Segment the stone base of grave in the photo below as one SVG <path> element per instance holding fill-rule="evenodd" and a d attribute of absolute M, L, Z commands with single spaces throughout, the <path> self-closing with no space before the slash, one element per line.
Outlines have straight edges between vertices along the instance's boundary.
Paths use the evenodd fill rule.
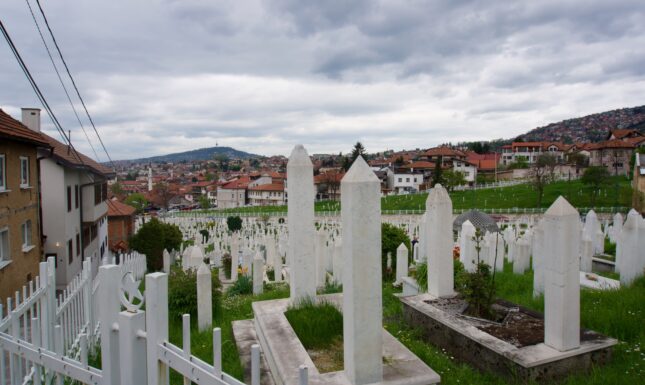
<path fill-rule="evenodd" d="M 403 314 L 407 323 L 422 330 L 426 341 L 446 351 L 460 361 L 466 362 L 484 372 L 494 372 L 514 381 L 527 382 L 534 381 L 538 383 L 550 380 L 560 380 L 571 374 L 588 372 L 593 366 L 607 363 L 611 358 L 612 347 L 617 344 L 618 340 L 595 334 L 595 339 L 582 341 L 579 348 L 564 352 L 560 352 L 542 343 L 519 348 L 510 343 L 497 338 L 473 326 L 466 317 L 452 314 L 425 302 L 436 298 L 426 293 L 414 296 L 399 297 L 403 305 Z"/>
<path fill-rule="evenodd" d="M 259 344 L 255 330 L 253 320 L 242 320 L 240 321 L 234 321 L 232 324 L 234 339 L 240 355 L 240 359 L 244 370 L 244 383 L 251 384 L 251 347 L 255 344 Z M 260 361 L 260 384 L 263 385 L 276 385 L 275 384 L 264 355 L 261 348 Z"/>
<path fill-rule="evenodd" d="M 298 385 L 299 366 L 304 364 L 308 367 L 309 385 L 330 384 L 350 385 L 350 382 L 343 371 L 324 373 L 319 373 L 304 347 L 299 340 L 284 313 L 289 305 L 289 299 L 253 302 L 254 320 L 257 337 L 274 379 L 277 385 Z M 427 385 L 440 383 L 440 376 L 417 357 L 395 338 L 383 329 L 383 354 L 384 358 L 383 375 L 383 381 L 369 385 Z M 317 299 L 323 299 L 336 304 L 342 309 L 342 294 L 319 295 Z"/>

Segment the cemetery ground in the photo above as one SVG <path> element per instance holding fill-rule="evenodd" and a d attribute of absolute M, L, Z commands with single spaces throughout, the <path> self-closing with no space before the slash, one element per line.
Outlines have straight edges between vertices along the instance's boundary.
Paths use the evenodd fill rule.
<path fill-rule="evenodd" d="M 602 187 L 597 197 L 593 203 L 589 190 L 580 180 L 562 181 L 553 182 L 545 186 L 543 200 L 540 208 L 544 209 L 549 207 L 561 195 L 575 207 L 631 207 L 632 190 L 630 185 L 631 181 L 624 177 L 611 177 L 607 184 Z M 537 198 L 537 192 L 533 186 L 527 183 L 511 186 L 476 190 L 454 191 L 450 193 L 454 210 L 462 210 L 477 209 L 486 211 L 491 209 L 536 208 Z M 381 210 L 424 210 L 427 193 L 388 196 L 381 199 Z M 259 215 L 265 213 L 286 213 L 286 206 L 259 206 L 230 209 L 210 210 L 215 213 L 255 213 Z M 340 201 L 321 201 L 315 203 L 315 210 L 319 212 L 340 210 Z"/>
<path fill-rule="evenodd" d="M 588 375 L 577 375 L 563 379 L 560 383 L 570 385 L 598 385 L 632 383 L 639 383 L 645 379 L 645 277 L 641 277 L 631 285 L 618 290 L 600 291 L 581 289 L 581 327 L 594 330 L 605 335 L 620 339 L 620 343 L 614 347 L 612 360 L 605 366 L 595 368 Z M 441 375 L 443 384 L 510 384 L 505 380 L 495 375 L 480 372 L 466 364 L 456 362 L 454 358 L 437 348 L 423 341 L 420 331 L 406 325 L 403 319 L 401 302 L 394 294 L 400 292 L 389 282 L 383 282 L 383 320 L 385 328 L 423 361 Z M 253 318 L 252 302 L 289 297 L 289 287 L 283 283 L 276 285 L 266 285 L 263 294 L 254 296 L 249 294 L 223 294 L 213 314 L 213 327 L 222 327 L 222 340 L 223 370 L 242 381 L 244 372 L 233 336 L 231 322 Z M 533 298 L 533 271 L 528 271 L 521 275 L 512 274 L 512 264 L 507 263 L 503 272 L 497 274 L 496 296 L 543 313 L 543 297 Z M 191 334 L 192 353 L 207 362 L 212 361 L 212 331 Z M 182 346 L 182 321 L 170 304 L 170 342 Z M 171 374 L 171 384 L 182 384 L 182 378 L 175 373 Z M 196 317 L 191 317 L 192 324 L 196 328 Z"/>

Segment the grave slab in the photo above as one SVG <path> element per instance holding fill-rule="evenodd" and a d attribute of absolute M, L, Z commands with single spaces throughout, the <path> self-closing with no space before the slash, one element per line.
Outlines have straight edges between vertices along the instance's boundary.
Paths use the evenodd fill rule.
<path fill-rule="evenodd" d="M 289 299 L 279 299 L 253 303 L 254 320 L 257 337 L 274 379 L 276 385 L 298 385 L 298 369 L 300 365 L 306 365 L 309 369 L 309 384 L 316 385 L 329 384 L 350 385 L 350 381 L 344 371 L 325 373 L 319 373 L 313 362 L 284 314 L 289 305 Z M 382 328 L 383 344 L 383 380 L 370 385 L 427 385 L 440 383 L 440 376 L 385 330 Z M 342 294 L 318 295 L 317 300 L 323 299 L 334 304 L 342 311 Z"/>
<path fill-rule="evenodd" d="M 542 343 L 520 347 L 500 339 L 477 328 L 469 321 L 467 316 L 453 314 L 426 302 L 437 299 L 426 293 L 414 296 L 399 297 L 403 305 L 404 318 L 409 325 L 420 328 L 423 332 L 425 340 L 440 348 L 444 349 L 461 361 L 466 362 L 484 372 L 494 372 L 515 381 L 519 380 L 525 382 L 534 381 L 539 382 L 551 380 L 560 380 L 571 374 L 588 372 L 593 366 L 604 364 L 611 359 L 612 347 L 617 344 L 617 340 L 589 331 L 582 332 L 593 334 L 593 338 L 583 338 L 578 348 L 561 352 Z"/>

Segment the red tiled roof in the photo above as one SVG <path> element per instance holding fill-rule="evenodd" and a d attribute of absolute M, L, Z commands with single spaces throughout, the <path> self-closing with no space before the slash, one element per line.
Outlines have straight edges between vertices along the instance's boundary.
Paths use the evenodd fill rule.
<path fill-rule="evenodd" d="M 31 130 L 19 121 L 13 118 L 1 109 L 0 110 L 0 137 L 23 141 L 43 146 L 50 147 L 41 133 Z"/>
<path fill-rule="evenodd" d="M 402 166 L 403 168 L 426 169 L 433 169 L 437 166 L 434 162 L 422 161 L 416 161 L 418 162 L 413 162 L 413 163 Z"/>
<path fill-rule="evenodd" d="M 265 184 L 252 187 L 249 187 L 248 190 L 255 191 L 284 191 L 284 184 L 280 183 L 273 183 L 271 184 Z"/>
<path fill-rule="evenodd" d="M 107 200 L 108 212 L 108 217 L 123 216 L 130 216 L 134 214 L 136 210 L 135 208 L 129 205 L 122 203 L 117 200 Z"/>
<path fill-rule="evenodd" d="M 626 141 L 637 146 L 642 145 L 640 144 L 645 143 L 645 136 L 640 136 L 638 137 L 634 137 L 626 139 Z"/>
<path fill-rule="evenodd" d="M 617 129 L 611 131 L 610 136 L 614 136 L 615 139 L 622 139 L 630 135 L 635 134 L 642 137 L 643 135 L 639 132 L 637 130 L 631 129 Z"/>
<path fill-rule="evenodd" d="M 329 182 L 340 182 L 344 176 L 346 174 L 343 172 L 327 172 L 329 173 L 324 173 L 314 176 L 314 184 L 317 184 Z"/>
<path fill-rule="evenodd" d="M 250 179 L 248 176 L 244 176 L 237 179 L 229 182 L 223 186 L 222 185 L 222 189 L 245 189 L 247 188 L 249 183 L 250 183 Z"/>
<path fill-rule="evenodd" d="M 76 167 L 87 167 L 93 172 L 103 175 L 109 175 L 114 174 L 114 171 L 98 163 L 92 159 L 74 149 L 70 149 L 69 146 L 62 143 L 43 133 L 42 135 L 46 141 L 53 149 L 54 158 L 56 157 L 64 162 Z"/>
<path fill-rule="evenodd" d="M 620 139 L 615 139 L 596 143 L 591 145 L 588 149 L 591 150 L 611 149 L 614 148 L 635 148 L 635 144 L 630 143 L 629 141 L 625 141 Z"/>
<path fill-rule="evenodd" d="M 426 150 L 425 155 L 429 157 L 436 156 L 456 156 L 461 157 L 466 155 L 461 151 L 444 146 L 433 148 Z"/>

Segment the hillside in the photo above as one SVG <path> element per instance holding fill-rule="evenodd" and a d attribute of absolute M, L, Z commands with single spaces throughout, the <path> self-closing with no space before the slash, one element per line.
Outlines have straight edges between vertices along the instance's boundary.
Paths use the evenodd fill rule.
<path fill-rule="evenodd" d="M 170 162 L 174 163 L 184 161 L 191 161 L 210 160 L 214 158 L 215 156 L 220 155 L 226 156 L 231 159 L 246 159 L 259 156 L 258 155 L 252 154 L 229 147 L 223 147 L 220 146 L 216 147 L 212 147 L 193 150 L 177 153 L 130 160 L 128 162 L 142 163 L 151 162 Z"/>
<path fill-rule="evenodd" d="M 645 133 L 645 105 L 636 107 L 619 109 L 566 120 L 556 123 L 552 123 L 546 126 L 536 128 L 525 134 L 521 135 L 517 138 L 526 141 L 561 141 L 566 143 L 579 142 L 596 142 L 604 140 L 610 131 L 616 129 L 633 128 Z"/>

